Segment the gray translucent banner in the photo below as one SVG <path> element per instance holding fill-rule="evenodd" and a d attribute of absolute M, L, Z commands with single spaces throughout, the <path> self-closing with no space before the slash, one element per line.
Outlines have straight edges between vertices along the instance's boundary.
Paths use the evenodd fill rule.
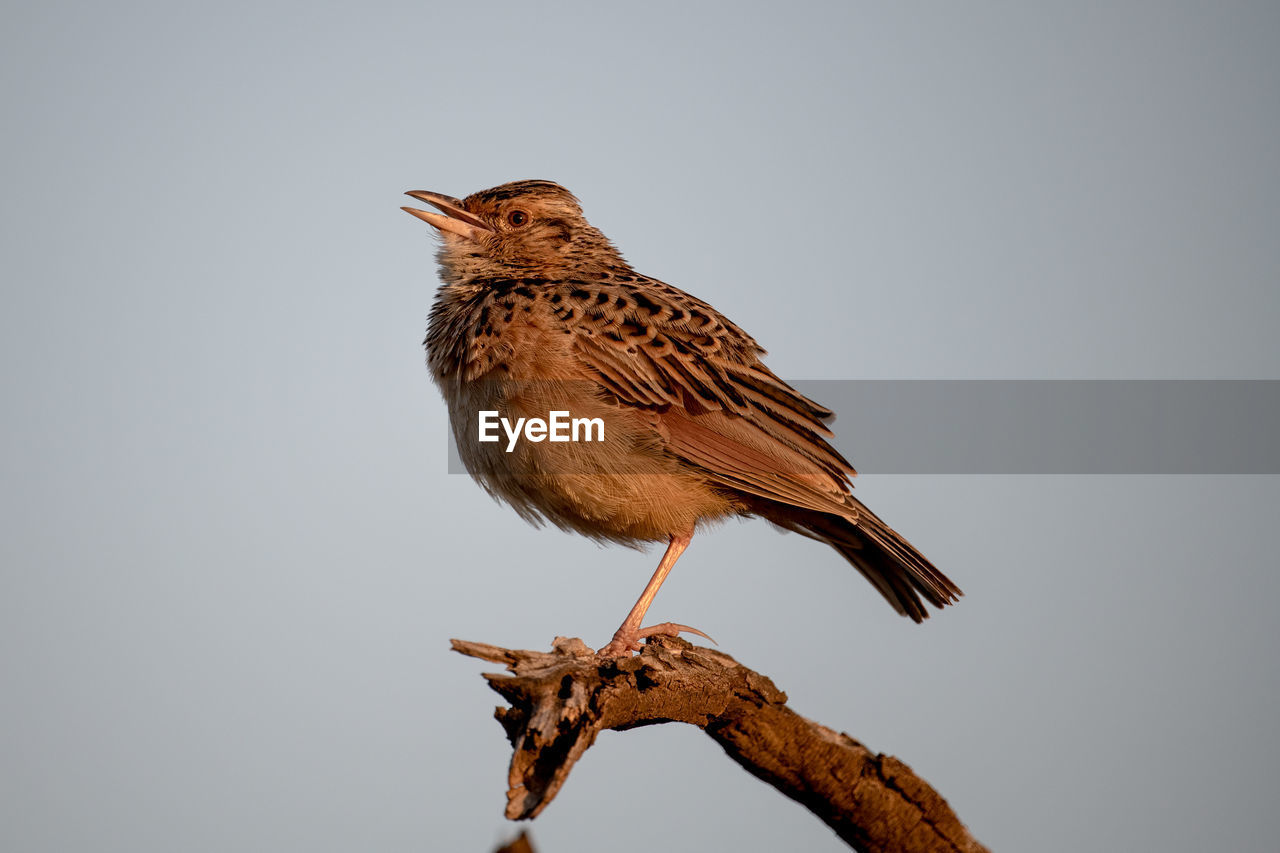
<path fill-rule="evenodd" d="M 1280 474 L 1280 380 L 812 380 L 790 382 L 803 394 L 837 412 L 832 442 L 862 474 Z M 465 474 L 452 433 L 449 439 L 449 472 Z M 540 444 L 552 456 L 567 445 Z"/>

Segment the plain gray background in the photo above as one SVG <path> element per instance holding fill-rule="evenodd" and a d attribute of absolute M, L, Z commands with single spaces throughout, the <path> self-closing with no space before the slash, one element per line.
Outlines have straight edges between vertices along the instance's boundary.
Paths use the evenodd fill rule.
<path fill-rule="evenodd" d="M 449 637 L 544 649 L 557 633 L 605 643 L 658 558 L 529 527 L 446 467 L 444 408 L 428 380 L 419 344 L 436 281 L 430 228 L 398 211 L 407 188 L 462 194 L 523 176 L 561 181 L 638 268 L 705 297 L 769 347 L 774 371 L 791 378 L 1277 378 L 1280 374 L 1279 11 L 1274 3 L 856 4 L 376 4 L 11 3 L 0 44 L 4 128 L 0 633 L 0 848 L 15 851 L 484 851 L 516 829 L 501 819 L 508 749 L 477 664 L 447 651 Z M 1275 477 L 866 476 L 858 493 L 967 590 L 962 603 L 919 627 L 897 617 L 834 552 L 754 521 L 698 536 L 657 600 L 652 617 L 694 623 L 789 692 L 794 709 L 905 760 L 941 790 L 979 838 L 997 850 L 1271 850 L 1280 769 Z M 664 726 L 601 737 L 533 830 L 540 851 L 844 849 L 810 814 L 743 772 L 693 728 Z"/>

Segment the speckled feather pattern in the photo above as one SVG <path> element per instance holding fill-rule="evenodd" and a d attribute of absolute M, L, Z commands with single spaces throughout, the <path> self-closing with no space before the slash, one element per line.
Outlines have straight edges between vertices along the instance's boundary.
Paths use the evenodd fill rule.
<path fill-rule="evenodd" d="M 425 343 L 430 369 L 445 398 L 465 466 L 486 489 L 532 522 L 546 521 L 600 540 L 634 544 L 692 533 L 697 526 L 735 515 L 755 515 L 835 547 L 876 586 L 897 610 L 918 620 L 927 615 L 919 596 L 939 607 L 956 599 L 960 591 L 924 557 L 851 495 L 852 467 L 827 441 L 832 413 L 780 380 L 761 360 L 765 352 L 752 337 L 705 302 L 677 288 L 634 271 L 605 236 L 587 222 L 575 196 L 549 181 L 519 181 L 474 194 L 456 204 L 488 228 L 473 240 L 445 231 L 438 256 L 443 282 L 431 314 Z M 466 430 L 481 407 L 530 416 L 557 408 L 604 420 L 609 441 L 597 444 L 522 444 L 515 453 L 472 441 Z"/>

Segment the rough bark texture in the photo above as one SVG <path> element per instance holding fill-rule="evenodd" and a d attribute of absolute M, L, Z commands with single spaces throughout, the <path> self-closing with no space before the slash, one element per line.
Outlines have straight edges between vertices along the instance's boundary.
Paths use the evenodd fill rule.
<path fill-rule="evenodd" d="M 512 705 L 495 712 L 513 746 L 506 815 L 510 819 L 535 818 L 558 793 L 577 759 L 593 744 L 598 732 L 676 721 L 702 727 L 739 765 L 812 811 L 856 850 L 869 852 L 984 851 L 938 793 L 898 759 L 873 752 L 857 741 L 797 715 L 786 706 L 786 696 L 768 678 L 741 665 L 726 654 L 678 639 L 654 638 L 634 657 L 602 659 L 578 639 L 556 638 L 552 652 L 526 651 L 453 640 L 454 651 L 506 665 L 511 674 L 486 673 L 490 686 Z"/>

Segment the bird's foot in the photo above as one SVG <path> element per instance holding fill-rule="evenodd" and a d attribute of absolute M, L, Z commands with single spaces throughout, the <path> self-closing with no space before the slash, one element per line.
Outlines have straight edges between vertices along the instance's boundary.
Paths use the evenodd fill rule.
<path fill-rule="evenodd" d="M 681 633 L 693 633 L 715 643 L 714 639 L 696 628 L 676 623 L 667 622 L 639 629 L 626 630 L 625 626 L 618 629 L 610 643 L 596 652 L 599 656 L 611 658 L 624 656 L 641 649 L 640 640 L 654 636 L 676 637 Z"/>

